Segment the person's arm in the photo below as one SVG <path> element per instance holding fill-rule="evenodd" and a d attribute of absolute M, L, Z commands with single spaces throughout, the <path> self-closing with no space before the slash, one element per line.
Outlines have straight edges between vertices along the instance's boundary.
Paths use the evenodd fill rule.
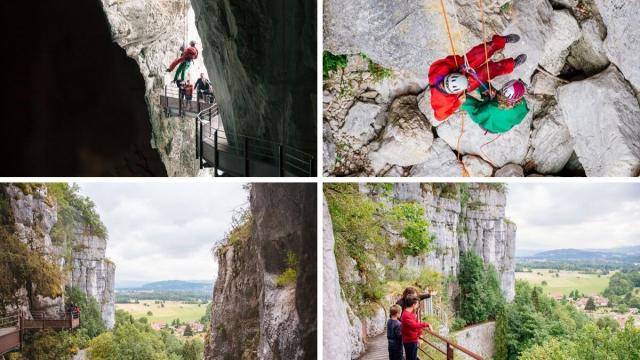
<path fill-rule="evenodd" d="M 402 318 L 402 326 L 404 326 L 412 330 L 420 330 L 427 326 L 424 324 L 426 323 L 422 323 L 417 320 L 415 316 L 406 316 Z"/>
<path fill-rule="evenodd" d="M 427 293 L 421 294 L 420 293 L 419 298 L 420 300 L 424 300 L 430 298 L 431 298 L 431 294 L 429 292 L 425 292 Z"/>
<path fill-rule="evenodd" d="M 399 340 L 401 340 L 402 339 L 400 327 L 400 323 L 396 324 L 395 325 L 393 328 L 393 338 Z"/>

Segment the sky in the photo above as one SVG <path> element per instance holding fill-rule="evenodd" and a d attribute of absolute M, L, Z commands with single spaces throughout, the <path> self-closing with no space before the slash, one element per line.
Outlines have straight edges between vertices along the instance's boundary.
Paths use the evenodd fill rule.
<path fill-rule="evenodd" d="M 161 280 L 213 280 L 217 274 L 217 264 L 211 250 L 215 243 L 221 240 L 229 229 L 234 209 L 248 207 L 248 194 L 240 184 L 182 183 L 151 183 L 139 184 L 117 183 L 79 183 L 81 193 L 89 197 L 95 202 L 97 211 L 108 230 L 107 256 L 116 263 L 116 285 L 132 281 L 150 282 Z"/>
<path fill-rule="evenodd" d="M 508 189 L 506 215 L 517 224 L 516 246 L 518 253 L 524 249 L 545 250 L 566 248 L 587 249 L 608 248 L 624 246 L 640 245 L 640 184 L 624 183 L 540 183 L 536 184 L 510 183 Z"/>

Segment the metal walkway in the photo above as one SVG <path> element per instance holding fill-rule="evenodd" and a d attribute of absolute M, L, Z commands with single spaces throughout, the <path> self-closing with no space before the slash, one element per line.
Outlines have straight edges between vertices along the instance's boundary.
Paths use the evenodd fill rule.
<path fill-rule="evenodd" d="M 218 105 L 214 103 L 202 102 L 199 96 L 195 96 L 195 101 L 179 100 L 179 95 L 173 94 L 165 87 L 165 96 L 160 97 L 167 115 L 176 115 L 193 117 L 195 121 L 196 141 L 195 155 L 201 169 L 206 168 L 213 168 L 215 176 L 243 176 L 277 177 L 294 176 L 305 177 L 316 176 L 316 161 L 315 156 L 286 145 L 233 133 L 225 132 L 223 128 Z"/>
<path fill-rule="evenodd" d="M 28 319 L 21 313 L 0 318 L 0 356 L 12 351 L 20 350 L 22 346 L 22 340 L 24 332 L 28 330 L 54 329 L 58 330 L 69 329 L 74 329 L 80 326 L 79 314 L 69 312 L 65 313 L 61 313 L 56 317 L 49 317 L 40 312 L 32 312 L 32 318 Z"/>

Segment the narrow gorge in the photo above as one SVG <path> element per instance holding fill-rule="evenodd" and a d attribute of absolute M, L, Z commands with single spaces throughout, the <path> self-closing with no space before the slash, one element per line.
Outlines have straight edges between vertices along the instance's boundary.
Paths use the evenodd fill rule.
<path fill-rule="evenodd" d="M 502 184 L 382 184 L 356 184 L 326 185 L 323 210 L 324 308 L 324 328 L 333 330 L 324 333 L 323 346 L 325 357 L 339 359 L 359 358 L 365 351 L 369 342 L 385 333 L 389 306 L 400 297 L 404 286 L 410 285 L 439 290 L 439 294 L 431 299 L 440 326 L 434 329 L 447 336 L 459 316 L 456 311 L 463 296 L 459 281 L 462 258 L 469 253 L 476 254 L 484 265 L 495 269 L 499 290 L 504 300 L 509 303 L 515 296 L 515 251 L 516 225 L 505 216 L 506 190 Z M 490 358 L 493 354 L 493 324 L 469 328 L 474 334 L 464 335 L 465 331 L 451 333 L 458 341 Z M 407 231 L 409 223 L 397 223 L 400 215 L 422 228 L 426 226 L 430 243 L 424 250 L 416 251 L 410 239 L 417 230 Z M 464 343 L 468 336 L 489 338 L 485 344 Z M 363 228 L 349 220 L 351 214 L 356 214 Z M 380 214 L 388 211 L 392 216 L 382 218 Z"/>
<path fill-rule="evenodd" d="M 20 48 L 20 70 L 8 72 L 6 81 L 12 88 L 3 99 L 4 111 L 3 133 L 11 134 L 10 140 L 0 144 L 3 153 L 12 153 L 1 173 L 28 176 L 208 176 L 208 172 L 200 170 L 195 157 L 196 133 L 193 118 L 167 115 L 159 97 L 166 91 L 178 92 L 165 69 L 180 53 L 180 47 L 193 39 L 201 53 L 188 74 L 193 84 L 201 72 L 210 75 L 225 131 L 291 146 L 299 150 L 316 153 L 316 0 L 299 2 L 257 0 L 240 4 L 219 0 L 70 0 L 63 3 L 56 2 L 3 4 L 3 23 L 10 25 L 18 19 L 28 19 L 32 25 L 8 26 L 14 34 L 7 43 L 6 53 L 14 53 Z"/>
<path fill-rule="evenodd" d="M 0 312 L 7 314 L 23 312 L 26 318 L 32 318 L 35 312 L 49 318 L 59 318 L 61 313 L 67 312 L 61 290 L 71 288 L 78 290 L 88 298 L 96 301 L 104 326 L 111 329 L 115 322 L 115 294 L 114 290 L 115 264 L 105 256 L 107 244 L 107 232 L 94 211 L 91 200 L 76 194 L 72 188 L 62 184 L 0 184 L 0 199 L 2 256 L 11 256 L 3 259 L 2 273 L 3 289 Z M 20 272 L 23 266 L 30 266 L 34 263 L 43 263 L 42 275 Z M 23 255 L 18 255 L 17 249 L 24 249 Z M 49 294 L 43 295 L 41 290 L 45 289 Z M 46 284 L 37 280 L 48 279 Z M 19 256 L 26 256 L 28 261 Z"/>
<path fill-rule="evenodd" d="M 317 331 L 316 318 L 317 314 L 316 205 L 317 197 L 315 184 L 252 184 L 250 192 L 250 209 L 238 222 L 225 241 L 214 249 L 220 266 L 213 294 L 212 318 L 205 350 L 205 360 L 244 359 L 263 359 L 267 360 L 286 359 L 315 359 L 317 355 L 316 342 Z"/>

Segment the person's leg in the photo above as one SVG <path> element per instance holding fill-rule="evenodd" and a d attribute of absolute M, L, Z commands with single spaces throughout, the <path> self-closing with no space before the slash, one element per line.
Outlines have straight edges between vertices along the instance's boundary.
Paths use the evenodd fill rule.
<path fill-rule="evenodd" d="M 177 69 L 174 76 L 174 81 L 178 82 L 179 81 L 183 81 L 184 79 L 184 66 L 185 62 L 184 62 L 180 64 Z"/>
<path fill-rule="evenodd" d="M 476 68 L 484 63 L 489 59 L 498 51 L 504 49 L 506 42 L 505 37 L 498 35 L 494 35 L 491 41 L 487 42 L 487 56 L 485 56 L 485 49 L 484 44 L 480 44 L 471 49 L 466 55 L 469 62 L 469 64 L 472 68 Z"/>
<path fill-rule="evenodd" d="M 515 60 L 512 58 L 509 58 L 496 62 L 491 61 L 488 63 L 489 67 L 489 73 L 487 73 L 487 65 L 481 66 L 478 70 L 477 75 L 482 81 L 486 83 L 489 79 L 489 78 L 493 79 L 499 76 L 509 74 L 513 72 L 515 67 Z"/>

